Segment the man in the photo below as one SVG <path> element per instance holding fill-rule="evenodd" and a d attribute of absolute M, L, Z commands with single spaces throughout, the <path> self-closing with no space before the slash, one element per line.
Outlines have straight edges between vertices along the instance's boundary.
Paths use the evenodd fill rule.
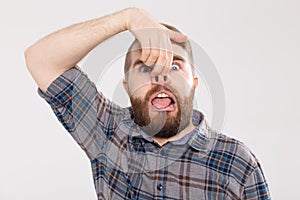
<path fill-rule="evenodd" d="M 143 10 L 136 8 L 128 8 L 110 15 L 73 25 L 49 35 L 34 44 L 26 50 L 25 55 L 28 69 L 38 85 L 38 92 L 49 104 L 59 120 L 86 153 L 91 162 L 95 187 L 99 199 L 270 199 L 269 190 L 259 163 L 251 151 L 240 142 L 210 129 L 206 122 L 202 113 L 193 109 L 194 92 L 199 81 L 194 75 L 194 69 L 190 44 L 185 36 L 171 26 L 160 24 Z M 130 31 L 136 39 L 126 54 L 124 87 L 130 98 L 132 107 L 122 108 L 103 96 L 76 64 L 90 51 L 99 44 L 114 35 L 126 30 Z"/>

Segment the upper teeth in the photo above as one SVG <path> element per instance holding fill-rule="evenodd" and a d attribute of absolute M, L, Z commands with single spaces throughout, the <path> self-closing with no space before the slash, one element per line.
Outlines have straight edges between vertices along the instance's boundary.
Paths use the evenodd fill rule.
<path fill-rule="evenodd" d="M 163 97 L 161 98 L 167 97 L 169 96 L 165 93 L 161 93 L 156 96 L 158 97 Z"/>

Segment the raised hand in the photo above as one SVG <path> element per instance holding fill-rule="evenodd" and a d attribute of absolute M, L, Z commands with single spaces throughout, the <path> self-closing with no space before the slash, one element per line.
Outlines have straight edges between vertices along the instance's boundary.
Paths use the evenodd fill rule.
<path fill-rule="evenodd" d="M 187 36 L 169 29 L 159 23 L 151 16 L 145 11 L 141 9 L 135 8 L 130 8 L 128 18 L 127 17 L 126 29 L 130 31 L 134 35 L 138 41 L 142 50 L 141 55 L 139 59 L 146 65 L 154 67 L 151 72 L 151 76 L 154 77 L 160 74 L 164 76 L 168 75 L 173 58 L 173 54 L 171 40 L 178 43 L 187 42 Z"/>

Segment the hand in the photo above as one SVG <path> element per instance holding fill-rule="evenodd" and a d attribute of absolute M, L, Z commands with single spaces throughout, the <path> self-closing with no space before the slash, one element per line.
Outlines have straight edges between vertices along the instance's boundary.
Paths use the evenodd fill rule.
<path fill-rule="evenodd" d="M 180 43 L 187 41 L 187 36 L 183 35 L 180 33 L 171 30 L 167 28 L 159 23 L 151 16 L 145 11 L 141 9 L 137 8 L 130 8 L 127 22 L 126 27 L 136 38 L 140 44 L 142 51 L 140 59 L 144 64 L 150 66 L 154 66 L 151 75 L 153 77 L 159 74 L 165 75 L 169 72 L 173 59 L 173 54 L 171 40 Z"/>

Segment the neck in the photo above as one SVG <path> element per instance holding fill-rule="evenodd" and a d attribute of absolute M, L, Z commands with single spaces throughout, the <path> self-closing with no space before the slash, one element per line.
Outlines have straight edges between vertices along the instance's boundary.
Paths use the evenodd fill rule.
<path fill-rule="evenodd" d="M 158 138 L 154 136 L 152 137 L 151 138 L 157 143 L 161 146 L 162 146 L 168 142 L 178 140 L 180 139 L 192 131 L 195 127 L 191 121 L 190 123 L 187 127 L 177 134 L 176 135 L 169 138 Z"/>

